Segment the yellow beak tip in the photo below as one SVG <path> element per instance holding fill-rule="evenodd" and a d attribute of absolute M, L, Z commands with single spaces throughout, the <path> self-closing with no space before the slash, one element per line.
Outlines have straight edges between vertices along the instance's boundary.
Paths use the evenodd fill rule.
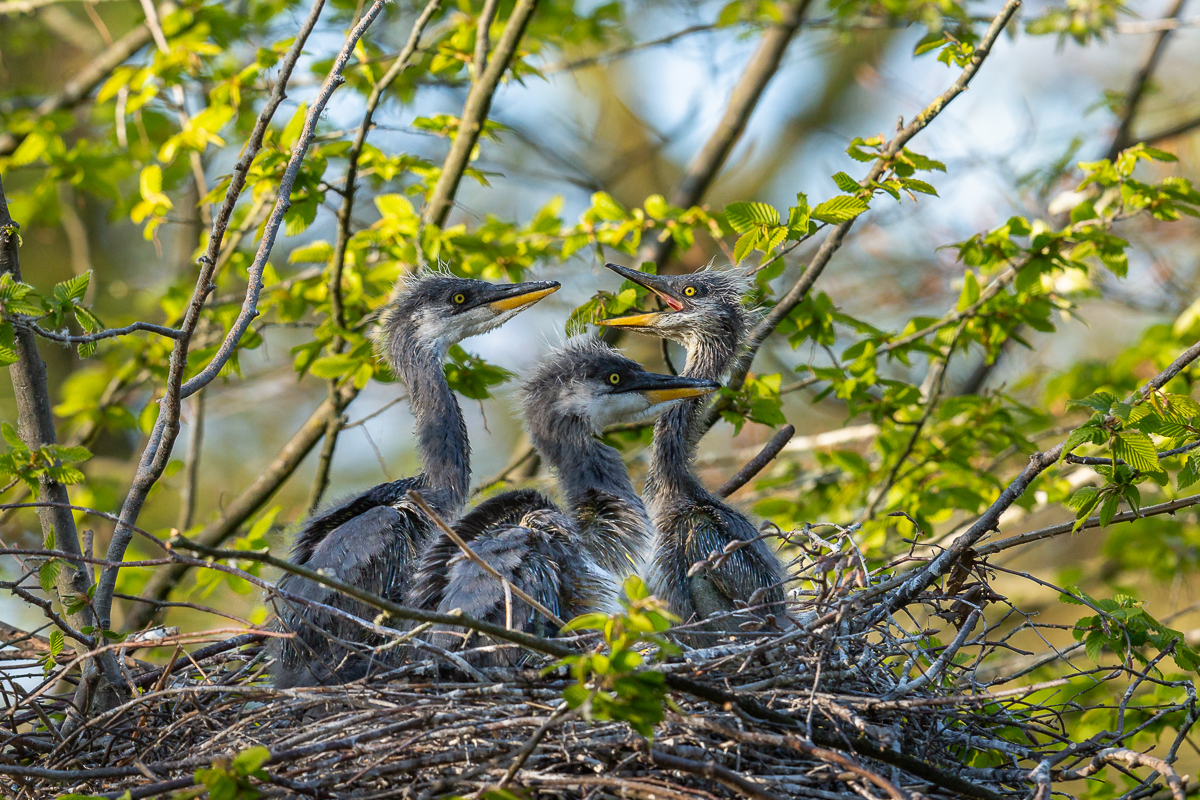
<path fill-rule="evenodd" d="M 494 301 L 489 304 L 495 311 L 500 312 L 523 308 L 533 304 L 558 290 L 559 286 L 553 286 L 513 296 Z"/>
<path fill-rule="evenodd" d="M 645 397 L 654 404 L 703 396 L 713 393 L 716 388 L 702 387 L 681 387 L 671 389 L 649 390 L 644 393 Z"/>
<path fill-rule="evenodd" d="M 595 323 L 600 326 L 611 327 L 652 327 L 658 319 L 662 317 L 664 312 L 652 312 L 619 317 L 609 318 Z"/>

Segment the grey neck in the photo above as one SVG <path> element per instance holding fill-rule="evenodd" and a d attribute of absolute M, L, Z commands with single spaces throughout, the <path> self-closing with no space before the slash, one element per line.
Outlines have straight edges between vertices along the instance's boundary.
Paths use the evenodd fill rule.
<path fill-rule="evenodd" d="M 450 518 L 457 517 L 468 497 L 470 474 L 470 449 L 465 422 L 457 399 L 444 377 L 443 363 L 448 346 L 444 343 L 429 343 L 398 335 L 392 342 L 390 354 L 393 368 L 408 388 L 411 407 L 415 416 L 419 451 L 421 455 L 426 482 L 429 488 L 442 494 L 439 511 Z"/>
<path fill-rule="evenodd" d="M 651 532 L 651 525 L 644 505 L 629 478 L 627 468 L 619 451 L 600 442 L 582 419 L 572 417 L 545 422 L 531 421 L 531 439 L 538 451 L 557 473 L 559 484 L 586 545 L 602 566 L 622 574 L 629 572 L 643 555 Z"/>
<path fill-rule="evenodd" d="M 693 464 L 701 431 L 697 430 L 697 421 L 710 398 L 703 397 L 686 400 L 665 412 L 655 424 L 650 466 L 644 491 L 648 504 L 655 508 L 665 496 L 700 499 L 709 497 L 709 493 L 694 475 Z M 681 375 L 720 381 L 734 357 L 733 350 L 715 343 L 711 337 L 703 337 L 689 348 L 685 368 Z"/>

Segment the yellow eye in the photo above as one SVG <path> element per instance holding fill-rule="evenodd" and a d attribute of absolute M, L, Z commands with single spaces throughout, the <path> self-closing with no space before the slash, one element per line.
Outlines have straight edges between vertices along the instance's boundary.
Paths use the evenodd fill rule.
<path fill-rule="evenodd" d="M 616 385 L 620 383 L 621 377 L 619 374 L 614 372 L 608 376 L 608 380 L 611 385 Z"/>
<path fill-rule="evenodd" d="M 691 297 L 696 294 L 696 290 L 694 286 L 689 285 L 685 287 L 684 292 L 685 296 Z"/>
<path fill-rule="evenodd" d="M 453 297 L 453 301 L 457 304 L 461 304 L 465 302 L 465 295 L 462 293 L 456 293 Z"/>

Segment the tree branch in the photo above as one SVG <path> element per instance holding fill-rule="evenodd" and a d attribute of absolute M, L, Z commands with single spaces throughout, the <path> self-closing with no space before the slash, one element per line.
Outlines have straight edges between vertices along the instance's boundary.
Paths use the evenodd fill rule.
<path fill-rule="evenodd" d="M 526 27 L 536 8 L 537 0 L 517 0 L 494 51 L 483 72 L 472 84 L 465 103 L 456 134 L 429 199 L 422 211 L 421 223 L 440 227 L 444 225 L 463 175 L 469 164 L 471 154 L 481 134 L 496 91 L 503 75 L 507 69 Z"/>
<path fill-rule="evenodd" d="M 564 627 L 567 623 L 519 587 L 511 583 L 493 567 L 474 552 L 468 544 L 431 508 L 418 491 L 410 490 L 405 497 L 415 505 L 457 546 L 470 561 L 478 566 L 533 609 L 540 613 L 560 628 Z"/>
<path fill-rule="evenodd" d="M 72 108 L 83 100 L 119 66 L 152 41 L 152 35 L 148 26 L 143 24 L 128 32 L 90 62 L 58 92 L 47 98 L 33 110 L 34 122 L 61 110 Z M 0 156 L 10 155 L 21 143 L 26 136 L 3 132 L 0 136 Z M 166 2 L 159 7 L 160 16 L 172 13 L 178 8 L 173 2 Z"/>
<path fill-rule="evenodd" d="M 1141 68 L 1135 76 L 1133 83 L 1125 99 L 1125 106 L 1117 129 L 1105 158 L 1113 161 L 1121 151 L 1133 144 L 1132 129 L 1141 102 L 1149 86 L 1150 81 L 1161 59 L 1174 28 L 1167 28 L 1158 32 Z M 1177 20 L 1187 0 L 1176 0 L 1167 15 L 1168 19 Z"/>
<path fill-rule="evenodd" d="M 774 330 L 804 298 L 842 244 L 855 221 L 851 219 L 833 227 L 797 281 L 752 331 L 747 348 L 736 363 L 726 387 L 736 391 L 741 388 L 759 350 Z M 868 186 L 883 176 L 891 162 L 913 138 L 932 122 L 955 98 L 965 91 L 989 54 L 997 39 L 1021 4 L 1020 0 L 1009 0 L 992 21 L 986 33 L 955 83 L 931 103 L 891 140 L 861 185 Z M 702 430 L 707 430 L 718 419 L 721 403 L 714 403 L 700 421 Z"/>
<path fill-rule="evenodd" d="M 188 450 L 184 470 L 184 486 L 180 496 L 180 507 L 176 527 L 182 531 L 188 530 L 193 524 L 199 480 L 199 466 L 203 443 L 206 406 L 205 400 L 207 392 L 203 390 L 196 394 L 193 403 L 193 416 L 188 443 Z"/>
<path fill-rule="evenodd" d="M 675 206 L 688 208 L 700 202 L 741 136 L 767 85 L 777 72 L 788 46 L 800 26 L 811 0 L 793 0 L 780 6 L 781 20 L 764 31 L 757 48 L 733 90 L 721 120 L 702 148 L 693 158 L 677 182 L 670 197 L 670 202 Z M 664 239 L 649 242 L 638 255 L 639 261 L 653 260 L 660 271 L 667 262 L 674 245 L 674 238 L 669 236 Z"/>
<path fill-rule="evenodd" d="M 180 327 L 181 336 L 177 339 L 170 358 L 166 394 L 160 403 L 159 415 L 143 453 L 109 545 L 107 559 L 114 562 L 121 561 L 132 537 L 133 529 L 149 491 L 163 473 L 179 429 L 180 400 L 208 383 L 217 372 L 199 374 L 185 386 L 181 385 L 191 339 L 196 329 L 204 302 L 213 289 L 212 278 L 220 257 L 223 238 L 246 181 L 251 164 L 261 148 L 267 126 L 285 95 L 287 83 L 304 46 L 323 9 L 324 0 L 314 0 L 311 10 L 281 65 L 277 82 L 257 120 L 233 174 L 220 210 L 216 216 L 194 290 Z M 112 597 L 119 568 L 107 568 L 101 575 L 94 599 L 96 615 L 103 628 L 110 628 Z M 256 258 L 257 272 L 251 267 L 246 301 L 239 322 L 249 308 L 253 313 L 261 283 L 262 263 Z M 224 344 L 209 366 L 219 361 L 222 366 L 231 354 Z M 275 208 L 287 204 L 291 183 L 283 190 L 282 184 Z M 271 245 L 278 228 L 277 223 L 269 235 Z M 245 331 L 243 326 L 237 333 L 238 340 Z M 269 239 L 264 235 L 263 244 Z"/>
<path fill-rule="evenodd" d="M 399 76 L 410 66 L 424 30 L 441 5 L 441 0 L 430 0 L 415 22 L 404 47 L 387 71 L 373 87 L 366 103 L 364 114 L 353 143 L 347 154 L 347 164 L 342 193 L 344 199 L 338 214 L 338 230 L 328 285 L 330 301 L 330 314 L 338 330 L 345 328 L 342 288 L 342 279 L 349 240 L 357 187 L 358 165 L 369 133 L 373 125 L 373 116 L 385 93 Z M 315 512 L 328 485 L 328 477 L 338 437 L 343 428 L 343 421 L 340 413 L 329 418 L 324 434 L 324 441 L 307 506 L 310 515 Z M 344 340 L 340 334 L 334 337 L 329 349 L 336 354 L 344 349 Z M 327 388 L 332 399 L 338 391 L 337 379 L 331 379 Z"/>
<path fill-rule="evenodd" d="M 763 448 L 733 476 L 715 491 L 716 495 L 725 498 L 731 495 L 751 480 L 775 458 L 779 455 L 795 434 L 795 426 L 788 424 L 781 428 Z"/>
<path fill-rule="evenodd" d="M 29 329 L 14 328 L 14 347 L 19 359 L 9 369 L 17 408 L 19 437 L 32 451 L 58 443 L 44 364 L 38 351 L 35 337 Z M 53 540 L 58 548 L 70 554 L 70 558 L 56 576 L 55 587 L 60 602 L 72 595 L 87 597 L 91 584 L 87 571 L 79 559 L 83 556 L 77 529 L 71 511 L 61 506 L 70 503 L 66 487 L 44 474 L 39 480 L 39 501 L 46 504 L 37 509 L 43 540 Z M 0 274 L 9 273 L 16 282 L 22 280 L 18 248 L 19 227 L 10 215 L 2 182 L 0 182 Z M 63 624 L 75 630 L 96 624 L 93 611 L 86 603 L 79 610 L 68 616 Z M 101 659 L 100 667 L 110 681 L 119 680 L 120 672 L 114 657 Z"/>
<path fill-rule="evenodd" d="M 1045 452 L 1034 453 L 1025 468 L 1000 494 L 997 500 L 962 534 L 924 566 L 907 575 L 898 576 L 863 592 L 860 599 L 867 600 L 887 592 L 887 599 L 875 605 L 867 614 L 868 621 L 876 622 L 914 601 L 921 591 L 953 569 L 968 550 L 974 548 L 978 541 L 990 532 L 998 530 L 1000 516 L 1026 491 L 1031 483 L 1045 470 L 1057 462 L 1063 453 L 1065 441 Z M 1144 384 L 1127 402 L 1132 402 L 1160 389 L 1200 356 L 1200 341 L 1185 351 L 1164 370 Z"/>
<path fill-rule="evenodd" d="M 344 388 L 336 400 L 326 398 L 282 448 L 272 461 L 223 511 L 220 517 L 206 525 L 194 538 L 195 543 L 210 547 L 220 546 L 257 512 L 292 475 L 320 439 L 329 419 L 339 417 L 343 409 L 358 394 L 352 385 Z M 143 597 L 155 601 L 164 601 L 192 567 L 187 564 L 175 564 L 153 574 L 141 592 Z M 125 628 L 131 630 L 141 629 L 152 623 L 160 610 L 154 606 L 140 605 L 129 610 L 125 620 Z"/>
<path fill-rule="evenodd" d="M 182 335 L 181 331 L 168 327 L 140 321 L 121 328 L 107 329 L 90 334 L 80 335 L 69 335 L 43 329 L 31 320 L 26 319 L 17 321 L 18 326 L 27 328 L 37 335 L 52 341 L 64 344 L 77 344 L 95 342 L 110 338 L 122 336 L 135 332 L 142 331 L 152 332 L 170 339 L 178 340 Z"/>
<path fill-rule="evenodd" d="M 1054 537 L 1059 535 L 1092 528 L 1102 527 L 1098 515 L 1089 518 L 1076 528 L 1076 521 L 1067 522 L 1013 536 L 976 548 L 974 552 L 978 556 L 989 556 L 1017 546 Z M 1122 512 L 1113 516 L 1109 524 L 1117 524 L 1164 514 L 1173 514 L 1179 510 L 1200 505 L 1200 494 L 1198 494 L 1132 510 Z"/>

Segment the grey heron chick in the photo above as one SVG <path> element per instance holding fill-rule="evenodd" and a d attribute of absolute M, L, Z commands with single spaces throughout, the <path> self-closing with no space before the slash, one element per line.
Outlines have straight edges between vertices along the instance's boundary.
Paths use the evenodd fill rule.
<path fill-rule="evenodd" d="M 410 489 L 419 489 L 444 518 L 457 519 L 468 496 L 470 476 L 470 449 L 462 411 L 442 369 L 448 348 L 464 339 L 490 331 L 559 288 L 557 281 L 540 281 L 501 285 L 429 271 L 413 274 L 400 286 L 384 316 L 377 337 L 378 351 L 407 389 L 409 402 L 416 419 L 417 444 L 423 467 L 421 474 L 379 485 L 336 504 L 308 520 L 297 535 L 291 560 L 398 602 L 408 593 L 420 554 L 434 529 L 432 522 L 404 499 Z M 355 679 L 370 670 L 372 658 L 361 654 L 380 641 L 359 626 L 325 612 L 279 602 L 277 612 L 284 627 L 297 635 L 294 640 L 279 640 L 275 677 L 277 686 L 311 685 Z M 309 580 L 286 575 L 278 585 L 295 594 L 372 620 L 376 615 L 372 608 Z"/>
<path fill-rule="evenodd" d="M 765 605 L 768 614 L 783 614 L 785 568 L 748 518 L 710 493 L 694 474 L 694 460 L 700 435 L 696 422 L 705 404 L 699 397 L 668 411 L 656 422 L 649 473 L 643 493 L 656 530 L 646 583 L 683 620 L 706 620 L 719 614 L 720 618 L 702 625 L 706 630 L 738 631 L 738 619 L 730 613 L 750 605 Z M 750 315 L 742 301 L 747 283 L 728 272 L 706 271 L 680 276 L 657 276 L 606 263 L 612 271 L 652 291 L 667 306 L 663 310 L 607 319 L 598 324 L 659 336 L 681 344 L 687 352 L 684 376 L 720 380 L 737 356 L 750 329 Z M 737 541 L 750 542 L 693 575 L 693 566 Z"/>
<path fill-rule="evenodd" d="M 619 578 L 635 570 L 652 533 L 645 507 L 632 484 L 621 453 L 598 439 L 608 425 L 627 420 L 650 418 L 674 406 L 715 391 L 720 385 L 710 379 L 653 374 L 598 341 L 575 341 L 541 361 L 521 388 L 526 422 L 534 447 L 554 470 L 565 501 L 564 511 L 539 493 L 527 490 L 503 493 L 484 502 L 462 518 L 456 528 L 478 554 L 506 578 L 565 621 L 587 611 L 606 611 L 614 606 Z M 445 574 L 444 582 L 432 585 L 418 601 L 446 613 L 457 608 L 470 615 L 539 635 L 556 635 L 558 627 L 518 599 L 506 596 L 503 585 L 466 557 L 446 551 L 439 565 L 433 558 L 423 562 L 422 574 Z M 437 640 L 445 646 L 465 646 L 462 637 L 444 631 Z M 479 663 L 511 662 L 511 655 L 502 654 Z"/>

